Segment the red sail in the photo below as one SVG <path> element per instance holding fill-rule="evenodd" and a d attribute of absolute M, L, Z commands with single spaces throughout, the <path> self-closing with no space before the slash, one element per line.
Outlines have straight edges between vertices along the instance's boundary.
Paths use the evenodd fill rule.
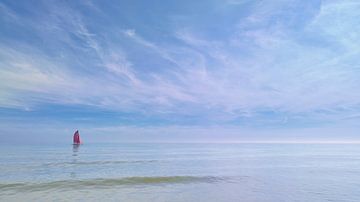
<path fill-rule="evenodd" d="M 73 140 L 73 144 L 80 144 L 81 143 L 80 140 L 80 136 L 78 130 L 74 133 Z"/>

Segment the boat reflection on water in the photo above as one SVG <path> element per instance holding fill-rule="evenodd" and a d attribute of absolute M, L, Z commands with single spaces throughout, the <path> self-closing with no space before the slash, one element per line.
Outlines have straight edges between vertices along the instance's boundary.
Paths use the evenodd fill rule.
<path fill-rule="evenodd" d="M 79 151 L 80 145 L 81 144 L 73 144 L 73 156 L 77 156 Z"/>
<path fill-rule="evenodd" d="M 70 172 L 70 176 L 71 178 L 75 178 L 77 177 L 76 168 L 77 163 L 78 165 L 79 154 L 80 144 L 73 144 L 72 147 L 72 159 L 71 164 L 74 166 L 72 171 Z"/>

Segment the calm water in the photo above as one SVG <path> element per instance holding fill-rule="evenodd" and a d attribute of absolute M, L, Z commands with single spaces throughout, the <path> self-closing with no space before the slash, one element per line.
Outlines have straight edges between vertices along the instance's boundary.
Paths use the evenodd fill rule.
<path fill-rule="evenodd" d="M 197 201 L 267 201 L 271 202 L 292 201 L 360 201 L 360 145 L 352 144 L 86 144 L 76 148 L 71 145 L 33 146 L 0 146 L 0 201 L 141 201 Z"/>

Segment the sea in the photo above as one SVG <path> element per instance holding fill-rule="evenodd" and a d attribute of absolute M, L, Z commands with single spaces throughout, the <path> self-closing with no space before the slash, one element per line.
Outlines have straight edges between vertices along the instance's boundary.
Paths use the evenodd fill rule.
<path fill-rule="evenodd" d="M 0 201 L 93 201 L 158 202 L 289 202 L 293 201 L 310 202 L 324 201 L 345 202 L 360 202 L 360 144 L 320 144 L 250 143 L 225 144 L 205 143 L 187 143 L 179 144 L 175 143 L 113 144 L 93 144 L 89 143 L 78 146 L 69 144 L 49 145 L 0 145 Z"/>

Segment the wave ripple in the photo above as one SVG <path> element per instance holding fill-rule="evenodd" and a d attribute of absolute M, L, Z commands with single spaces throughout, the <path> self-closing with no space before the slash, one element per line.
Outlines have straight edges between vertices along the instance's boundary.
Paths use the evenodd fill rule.
<path fill-rule="evenodd" d="M 203 176 L 171 176 L 141 177 L 137 177 L 115 178 L 109 178 L 105 179 L 103 178 L 80 180 L 65 180 L 49 182 L 35 183 L 20 183 L 0 184 L 0 190 L 17 191 L 42 191 L 54 189 L 58 190 L 59 189 L 89 188 L 96 188 L 117 186 L 134 185 L 156 185 L 160 184 L 189 183 L 214 183 L 227 180 L 223 177 Z"/>

